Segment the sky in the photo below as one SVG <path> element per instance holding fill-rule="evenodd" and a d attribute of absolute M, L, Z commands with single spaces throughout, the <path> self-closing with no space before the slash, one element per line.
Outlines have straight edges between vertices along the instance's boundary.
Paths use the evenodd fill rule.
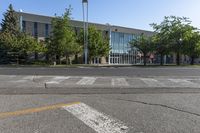
<path fill-rule="evenodd" d="M 199 17 L 200 9 L 200 0 L 88 0 L 89 4 L 89 21 L 102 24 L 110 23 L 108 24 L 139 29 L 148 30 L 153 31 L 149 24 L 154 23 L 159 23 L 163 20 L 164 16 L 174 15 L 182 17 L 183 16 L 188 17 L 192 21 L 192 25 L 200 29 L 200 15 Z M 21 9 L 25 12 L 49 16 L 54 16 L 54 14 L 61 15 L 64 13 L 66 6 L 67 8 L 70 4 L 73 8 L 72 13 L 72 19 L 77 20 L 83 20 L 82 11 L 82 0 L 0 0 L 0 22 L 4 16 L 2 14 L 5 12 L 9 4 L 11 3 L 16 11 L 18 11 Z"/>

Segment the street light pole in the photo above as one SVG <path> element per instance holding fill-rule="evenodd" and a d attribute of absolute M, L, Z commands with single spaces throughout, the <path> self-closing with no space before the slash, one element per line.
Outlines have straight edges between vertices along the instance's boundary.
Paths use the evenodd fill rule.
<path fill-rule="evenodd" d="M 87 64 L 88 64 L 88 0 L 82 0 L 83 15 L 83 23 L 84 27 L 83 25 L 84 31 L 84 63 Z"/>
<path fill-rule="evenodd" d="M 19 10 L 20 14 L 20 30 L 22 33 L 23 29 L 23 22 L 22 11 L 23 13 L 22 9 Z"/>
<path fill-rule="evenodd" d="M 180 63 L 180 51 L 183 40 L 181 37 L 179 40 L 178 52 L 177 55 L 177 64 L 179 67 Z"/>

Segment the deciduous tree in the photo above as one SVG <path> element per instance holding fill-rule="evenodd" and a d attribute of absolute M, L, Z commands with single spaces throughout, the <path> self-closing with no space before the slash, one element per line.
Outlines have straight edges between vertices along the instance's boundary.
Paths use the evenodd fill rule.
<path fill-rule="evenodd" d="M 146 67 L 146 62 L 147 54 L 153 50 L 153 45 L 152 38 L 144 35 L 145 34 L 141 34 L 141 35 L 135 38 L 130 42 L 128 43 L 133 47 L 135 47 L 143 53 L 144 64 Z"/>
<path fill-rule="evenodd" d="M 200 33 L 196 30 L 197 29 L 191 26 L 188 26 L 188 30 L 186 32 L 183 37 L 183 46 L 184 46 L 183 48 L 184 54 L 188 55 L 190 58 L 190 64 L 193 65 L 194 65 L 194 59 L 198 57 L 199 57 L 200 53 Z"/>
<path fill-rule="evenodd" d="M 180 65 L 180 54 L 183 52 L 181 51 L 183 46 L 182 45 L 182 40 L 184 35 L 187 30 L 187 26 L 190 25 L 191 21 L 188 18 L 184 17 L 169 16 L 165 16 L 163 21 L 159 24 L 154 24 L 156 23 L 151 24 L 155 32 L 162 34 L 164 33 L 164 36 L 166 36 L 167 40 L 164 40 L 170 45 L 171 51 L 175 52 L 177 57 L 176 62 L 177 65 Z"/>
<path fill-rule="evenodd" d="M 76 43 L 76 37 L 74 31 L 71 26 L 69 22 L 72 8 L 71 7 L 67 8 L 65 12 L 61 17 L 57 17 L 57 15 L 52 21 L 52 35 L 50 38 L 50 42 L 48 46 L 47 47 L 50 54 L 57 57 L 57 60 L 58 58 L 60 63 L 60 60 L 61 56 L 65 56 L 66 58 L 66 63 L 68 63 L 69 57 L 69 56 L 73 55 L 79 51 L 79 47 L 80 47 L 78 43 Z"/>
<path fill-rule="evenodd" d="M 90 63 L 93 59 L 99 59 L 99 58 L 108 56 L 110 49 L 109 41 L 109 37 L 108 37 L 105 35 L 103 35 L 102 31 L 98 30 L 93 26 L 90 26 L 88 32 L 89 32 L 88 37 L 88 50 Z M 78 43 L 82 44 L 83 45 L 84 45 L 83 32 L 84 31 L 81 31 L 78 38 Z"/>

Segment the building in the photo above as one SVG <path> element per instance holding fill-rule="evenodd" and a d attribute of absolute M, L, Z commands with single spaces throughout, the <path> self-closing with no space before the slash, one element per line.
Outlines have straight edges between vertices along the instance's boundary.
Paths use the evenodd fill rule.
<path fill-rule="evenodd" d="M 89 23 L 89 26 L 94 25 L 97 29 L 101 30 L 104 34 L 109 36 L 111 49 L 109 55 L 102 63 L 115 64 L 140 64 L 143 62 L 142 59 L 142 53 L 135 48 L 131 48 L 129 44 L 131 40 L 139 35 L 144 34 L 148 36 L 152 36 L 154 33 L 150 31 L 141 30 L 137 29 L 129 28 L 118 26 L 106 24 Z M 39 39 L 39 40 L 43 40 L 51 35 L 51 21 L 53 17 L 39 15 L 21 12 L 17 12 L 17 14 L 21 22 L 23 31 Z M 81 21 L 71 20 L 71 24 L 77 34 L 83 27 L 83 22 Z"/>

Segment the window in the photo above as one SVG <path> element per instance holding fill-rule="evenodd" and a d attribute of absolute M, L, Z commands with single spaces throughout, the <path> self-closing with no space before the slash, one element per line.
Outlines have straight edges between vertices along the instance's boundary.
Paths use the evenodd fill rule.
<path fill-rule="evenodd" d="M 22 31 L 25 32 L 26 32 L 26 21 L 22 21 Z"/>
<path fill-rule="evenodd" d="M 78 31 L 77 27 L 74 27 L 75 36 L 76 35 L 78 35 Z"/>
<path fill-rule="evenodd" d="M 34 33 L 33 34 L 36 39 L 38 36 L 38 23 L 36 22 L 34 22 Z"/>
<path fill-rule="evenodd" d="M 49 24 L 45 24 L 45 36 L 48 37 L 49 35 Z"/>

